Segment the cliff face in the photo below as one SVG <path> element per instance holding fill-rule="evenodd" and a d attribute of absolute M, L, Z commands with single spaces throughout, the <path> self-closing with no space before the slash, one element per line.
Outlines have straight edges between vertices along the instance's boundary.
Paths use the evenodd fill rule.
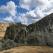
<path fill-rule="evenodd" d="M 26 34 L 26 28 L 28 26 L 22 25 L 21 23 L 18 23 L 18 24 L 13 24 L 8 27 L 5 34 L 4 39 L 10 39 L 13 40 L 18 43 L 20 42 L 21 43 L 22 41 L 21 40 L 23 40 Z M 24 41 L 23 42 L 24 42 Z"/>
<path fill-rule="evenodd" d="M 13 24 L 7 28 L 4 38 L 5 39 L 11 39 L 18 43 L 23 44 L 36 45 L 48 45 L 53 46 L 53 14 L 49 14 L 51 15 L 45 17 L 37 22 L 28 26 L 22 25 L 21 23 L 17 24 Z"/>
<path fill-rule="evenodd" d="M 0 40 L 4 37 L 6 30 L 9 25 L 8 23 L 0 23 Z"/>
<path fill-rule="evenodd" d="M 40 45 L 52 45 L 53 47 L 53 14 L 51 14 L 47 16 L 42 19 L 36 23 L 29 25 L 28 27 L 30 34 L 29 32 L 30 36 L 31 34 L 38 37 L 36 37 L 38 40 Z M 32 32 L 30 32 L 30 31 L 31 31 Z"/>

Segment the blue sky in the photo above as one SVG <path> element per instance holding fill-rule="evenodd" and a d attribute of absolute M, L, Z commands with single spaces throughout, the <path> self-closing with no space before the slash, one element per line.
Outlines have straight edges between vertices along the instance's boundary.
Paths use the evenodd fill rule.
<path fill-rule="evenodd" d="M 0 0 L 0 21 L 5 22 L 6 21 L 16 23 L 17 22 L 21 22 L 23 24 L 28 25 L 38 21 L 39 20 L 48 15 L 52 13 L 53 13 L 53 0 Z"/>
<path fill-rule="evenodd" d="M 11 1 L 15 2 L 16 5 L 19 5 L 19 0 L 0 0 L 0 7 L 2 5 L 6 5 L 7 2 Z"/>
<path fill-rule="evenodd" d="M 0 6 L 5 5 L 6 5 L 7 2 L 12 1 L 16 4 L 15 5 L 19 6 L 19 0 L 0 0 Z M 23 13 L 27 12 L 27 10 L 23 8 L 19 7 L 16 8 L 18 14 L 19 13 Z"/>

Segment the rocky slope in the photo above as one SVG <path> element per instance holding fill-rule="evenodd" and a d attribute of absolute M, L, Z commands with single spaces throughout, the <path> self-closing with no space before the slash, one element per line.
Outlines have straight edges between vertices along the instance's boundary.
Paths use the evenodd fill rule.
<path fill-rule="evenodd" d="M 29 32 L 30 36 L 31 34 L 35 36 L 36 36 L 37 39 L 40 45 L 52 45 L 53 47 L 53 14 L 51 14 L 47 16 L 40 20 L 36 23 L 29 25 L 28 27 L 30 34 Z M 30 32 L 30 31 L 31 31 L 32 32 Z"/>
<path fill-rule="evenodd" d="M 21 44 L 22 44 L 26 45 L 24 44 L 29 45 L 46 45 L 50 46 L 48 45 L 53 46 L 53 14 L 51 14 L 47 16 L 37 22 L 27 26 L 23 25 L 20 23 L 10 25 L 7 29 L 5 35 L 4 39 L 9 39 L 13 40 L 18 43 Z"/>

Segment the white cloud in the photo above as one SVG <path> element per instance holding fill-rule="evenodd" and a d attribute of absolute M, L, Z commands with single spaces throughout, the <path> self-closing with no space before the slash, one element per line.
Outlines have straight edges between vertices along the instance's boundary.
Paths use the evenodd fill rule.
<path fill-rule="evenodd" d="M 6 6 L 4 5 L 0 7 L 0 12 L 7 12 L 11 15 L 8 17 L 8 16 L 3 20 L 11 21 L 12 22 L 18 22 L 19 21 L 23 24 L 24 24 L 28 25 L 33 23 L 37 21 L 50 14 L 53 13 L 53 0 L 20 0 L 20 4 L 19 2 L 20 6 L 18 7 L 21 7 L 29 11 L 23 14 L 21 14 L 17 16 L 15 15 L 17 14 L 16 7 L 15 3 L 13 1 L 9 1 Z M 16 21 L 16 20 L 17 20 L 18 21 Z"/>
<path fill-rule="evenodd" d="M 2 21 L 5 22 L 5 21 L 10 22 L 14 22 L 12 23 L 16 22 L 13 20 L 16 19 L 15 17 L 17 13 L 16 11 L 16 7 L 17 7 L 13 1 L 9 1 L 9 2 L 6 3 L 8 4 L 0 6 L 0 13 L 1 13 L 5 12 L 3 13 L 8 12 L 9 14 L 9 16 L 6 15 L 6 17 L 4 17 Z"/>
<path fill-rule="evenodd" d="M 21 7 L 29 10 L 30 5 L 29 7 L 30 4 L 31 6 L 31 0 L 20 0 L 20 3 L 19 3 Z"/>
<path fill-rule="evenodd" d="M 37 13 L 40 14 L 38 13 L 42 14 L 43 17 L 44 13 L 50 12 L 51 11 L 51 12 L 52 14 L 53 10 L 52 12 L 51 10 L 53 9 L 53 0 L 20 0 L 20 5 L 21 7 L 26 9 L 30 11 L 31 13 L 31 11 L 35 10 L 33 11 L 37 11 L 34 13 Z M 33 10 L 32 10 L 32 9 L 33 9 Z"/>
<path fill-rule="evenodd" d="M 2 21 L 6 21 L 10 23 L 12 23 L 10 22 L 14 23 L 14 21 L 12 17 L 10 16 L 8 17 L 7 17 Z"/>
<path fill-rule="evenodd" d="M 29 10 L 36 7 L 41 5 L 45 5 L 48 4 L 48 0 L 20 0 L 20 5 L 21 7 Z"/>
<path fill-rule="evenodd" d="M 25 13 L 27 14 L 22 14 L 18 17 L 22 24 L 28 25 L 33 23 L 37 21 L 38 21 L 38 17 L 35 15 L 34 11 L 30 11 L 30 12 Z"/>
<path fill-rule="evenodd" d="M 8 12 L 11 16 L 15 16 L 16 14 L 16 6 L 14 2 L 13 1 L 9 1 L 8 3 L 7 1 L 7 5 L 2 5 L 0 8 L 0 12 Z"/>
<path fill-rule="evenodd" d="M 27 13 L 23 16 L 22 14 L 23 19 L 23 21 L 26 17 L 27 23 L 28 24 L 32 23 L 37 21 L 50 14 L 53 13 L 53 0 L 20 0 L 20 5 L 21 7 L 26 9 L 30 11 L 29 12 L 25 12 Z M 29 22 L 30 20 L 30 23 Z M 25 22 L 24 21 L 24 23 L 25 23 Z"/>
<path fill-rule="evenodd" d="M 28 25 L 28 20 L 25 15 L 26 14 L 20 14 L 22 15 L 18 16 L 19 19 L 22 24 Z"/>

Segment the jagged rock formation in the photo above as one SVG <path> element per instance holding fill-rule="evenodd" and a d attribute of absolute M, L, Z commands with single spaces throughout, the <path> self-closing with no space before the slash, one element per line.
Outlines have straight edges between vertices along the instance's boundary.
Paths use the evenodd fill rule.
<path fill-rule="evenodd" d="M 7 28 L 6 33 L 4 39 L 11 39 L 18 43 L 22 44 L 26 44 L 27 46 L 27 44 L 32 45 L 48 45 L 53 46 L 53 14 L 51 14 L 47 16 L 37 22 L 27 26 L 20 24 L 22 23 L 13 24 L 9 27 Z"/>
<path fill-rule="evenodd" d="M 9 39 L 13 40 L 18 43 L 19 41 L 21 44 L 22 41 L 21 40 L 25 37 L 26 33 L 26 26 L 21 24 L 22 23 L 17 23 L 19 24 L 15 24 L 9 25 L 11 26 L 7 28 L 6 33 L 4 39 Z M 24 42 L 24 41 L 23 40 L 23 42 Z"/>

